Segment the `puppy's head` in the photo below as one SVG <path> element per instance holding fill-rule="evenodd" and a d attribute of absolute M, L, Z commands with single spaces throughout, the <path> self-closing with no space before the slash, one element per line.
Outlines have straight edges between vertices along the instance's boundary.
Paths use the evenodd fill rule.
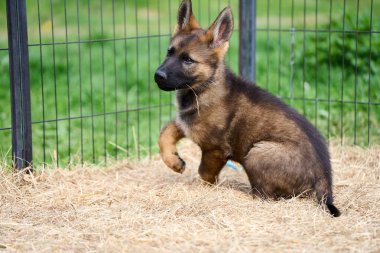
<path fill-rule="evenodd" d="M 207 30 L 201 28 L 193 15 L 192 10 L 191 0 L 183 0 L 179 8 L 176 28 L 172 36 L 165 60 L 158 68 L 155 74 L 155 80 L 160 89 L 168 91 L 180 89 L 196 88 L 212 78 L 220 63 L 223 63 L 225 54 L 229 45 L 229 41 L 233 28 L 233 19 L 230 7 L 225 8 Z"/>

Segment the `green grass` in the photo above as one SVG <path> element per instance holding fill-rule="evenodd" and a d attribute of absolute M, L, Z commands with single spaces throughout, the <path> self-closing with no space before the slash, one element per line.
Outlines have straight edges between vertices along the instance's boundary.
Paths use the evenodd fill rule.
<path fill-rule="evenodd" d="M 153 73 L 164 57 L 171 33 L 175 24 L 178 1 L 135 1 L 128 1 L 114 0 L 114 8 L 111 1 L 103 1 L 102 19 L 100 1 L 91 1 L 88 9 L 88 1 L 78 1 L 79 16 L 75 1 L 67 1 L 65 21 L 64 1 L 54 1 L 51 10 L 49 1 L 40 0 L 40 25 L 38 18 L 38 1 L 27 0 L 28 15 L 29 51 L 33 129 L 33 149 L 35 163 L 55 163 L 58 156 L 60 165 L 83 160 L 98 163 L 104 162 L 104 155 L 121 158 L 128 155 L 132 157 L 149 155 L 158 151 L 156 141 L 161 126 L 175 115 L 174 94 L 162 92 L 154 84 Z M 303 33 L 304 19 L 304 1 L 295 0 L 293 15 L 291 1 L 282 1 L 280 20 L 279 1 L 272 1 L 268 11 L 266 2 L 259 2 L 257 7 L 258 27 L 274 29 L 268 32 L 261 30 L 257 31 L 257 84 L 275 94 L 281 96 L 312 121 L 326 137 L 333 138 L 343 136 L 346 143 L 368 144 L 368 122 L 371 126 L 369 134 L 372 143 L 379 143 L 380 107 L 375 105 L 368 106 L 367 101 L 380 102 L 379 86 L 380 82 L 378 52 L 374 47 L 380 43 L 380 34 L 374 32 L 372 39 L 371 85 L 369 89 L 369 33 L 358 34 L 358 56 L 356 61 L 356 36 L 345 34 L 345 56 L 342 60 L 342 33 L 332 33 L 331 42 L 332 63 L 330 67 L 328 55 L 329 39 L 327 32 L 309 32 Z M 193 5 L 194 12 L 203 27 L 207 27 L 225 5 L 230 4 L 235 15 L 235 29 L 227 57 L 228 65 L 237 73 L 238 61 L 238 0 L 206 1 L 194 0 Z M 10 127 L 10 112 L 8 52 L 0 49 L 0 128 Z M 319 0 L 317 16 L 315 2 L 309 0 L 305 9 L 305 29 L 328 29 L 330 8 L 329 1 Z M 7 48 L 5 1 L 0 2 L 0 48 Z M 333 17 L 335 30 L 342 29 L 342 2 L 333 1 Z M 346 14 L 346 28 L 356 23 L 356 1 L 347 1 Z M 5 155 L 11 144 L 11 131 L 3 129 L 0 133 L 0 154 Z M 369 17 L 370 0 L 362 0 L 359 7 L 359 17 Z M 378 2 L 374 0 L 373 30 L 380 31 L 379 17 L 374 14 L 380 7 Z M 368 26 L 370 19 L 360 18 L 359 28 Z M 346 101 L 358 101 L 359 105 L 339 103 L 342 99 Z M 289 28 L 289 32 L 277 32 L 281 21 L 281 28 Z M 78 43 L 78 41 L 103 40 L 99 42 Z M 293 35 L 290 31 L 292 22 L 296 30 Z M 54 24 L 54 45 L 53 47 L 52 24 Z M 345 68 L 342 76 L 342 64 L 344 60 Z M 267 23 L 267 11 L 271 17 Z M 41 39 L 38 33 L 41 25 Z M 39 46 L 40 38 L 42 43 L 47 45 Z M 328 98 L 335 102 L 327 103 Z M 295 63 L 290 66 L 291 58 Z M 111 38 L 120 38 L 114 42 Z M 303 76 L 303 65 L 306 71 Z M 305 40 L 305 53 L 303 46 Z"/>

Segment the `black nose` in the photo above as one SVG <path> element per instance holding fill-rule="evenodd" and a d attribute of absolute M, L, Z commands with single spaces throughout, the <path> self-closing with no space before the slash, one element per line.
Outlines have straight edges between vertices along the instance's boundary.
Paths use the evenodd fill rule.
<path fill-rule="evenodd" d="M 157 83 L 160 82 L 167 80 L 167 74 L 163 71 L 159 69 L 159 70 L 156 71 L 155 76 L 155 80 Z"/>

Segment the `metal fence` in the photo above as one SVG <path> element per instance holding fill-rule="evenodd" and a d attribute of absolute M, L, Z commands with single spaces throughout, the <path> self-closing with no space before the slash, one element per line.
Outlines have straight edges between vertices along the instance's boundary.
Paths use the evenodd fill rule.
<path fill-rule="evenodd" d="M 152 77 L 156 68 L 164 58 L 167 46 L 176 21 L 176 12 L 180 1 L 170 0 L 114 0 L 110 1 L 98 0 L 55 1 L 51 0 L 25 0 L 8 0 L 0 2 L 0 149 L 2 165 L 10 164 L 12 155 L 21 159 L 15 159 L 16 168 L 26 166 L 33 156 L 34 164 L 52 164 L 63 166 L 86 162 L 104 164 L 111 159 L 148 157 L 158 151 L 156 141 L 161 126 L 175 115 L 174 94 L 162 92 L 157 88 Z M 266 1 L 232 0 L 207 1 L 193 0 L 193 12 L 203 27 L 208 27 L 223 7 L 230 4 L 234 14 L 235 28 L 226 60 L 233 71 L 238 73 L 238 65 L 244 77 L 256 81 L 258 85 L 281 97 L 312 121 L 328 140 L 338 140 L 342 143 L 366 145 L 379 142 L 380 136 L 380 69 L 380 20 L 375 14 L 380 7 L 380 3 L 372 0 L 319 0 L 315 1 L 297 0 L 270 0 Z"/>

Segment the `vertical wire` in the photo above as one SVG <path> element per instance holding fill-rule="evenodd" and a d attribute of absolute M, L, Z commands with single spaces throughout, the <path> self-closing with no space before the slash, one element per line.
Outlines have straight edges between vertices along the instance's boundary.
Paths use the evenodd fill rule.
<path fill-rule="evenodd" d="M 152 154 L 152 150 L 151 129 L 152 131 L 151 122 L 151 98 L 152 100 L 151 91 L 151 81 L 150 76 L 151 66 L 150 62 L 151 62 L 150 43 L 150 21 L 149 4 L 149 0 L 146 1 L 147 7 L 147 28 L 148 52 L 148 97 L 149 97 L 148 104 L 148 120 L 149 124 L 148 127 L 149 129 L 148 133 L 149 151 L 149 157 L 150 159 Z"/>
<path fill-rule="evenodd" d="M 281 27 L 282 27 L 281 25 L 282 9 L 281 11 L 282 7 L 281 5 L 282 1 L 279 1 L 279 37 L 278 46 L 279 50 L 278 59 L 278 87 L 277 92 L 280 97 L 281 76 L 281 51 L 282 53 L 281 46 L 281 32 L 282 34 Z"/>
<path fill-rule="evenodd" d="M 172 17 L 171 12 L 172 12 L 171 9 L 172 9 L 171 6 L 171 0 L 168 1 L 169 15 L 169 29 L 170 35 L 173 30 L 172 23 L 172 22 L 171 15 Z"/>
<path fill-rule="evenodd" d="M 92 44 L 91 39 L 92 41 L 91 28 L 91 19 L 90 4 L 90 0 L 88 0 L 88 22 L 89 38 L 90 42 L 89 43 L 89 57 L 90 63 L 89 61 L 90 75 L 90 86 L 91 106 L 91 116 L 92 136 L 92 158 L 93 164 L 95 161 L 95 152 L 94 133 L 94 111 L 93 107 L 94 103 L 93 98 L 93 84 L 92 65 Z"/>
<path fill-rule="evenodd" d="M 316 61 L 315 68 L 315 110 L 315 126 L 317 129 L 318 121 L 318 79 L 318 0 L 316 0 L 315 22 L 315 63 Z"/>
<path fill-rule="evenodd" d="M 81 147 L 81 165 L 83 165 L 83 117 L 82 98 L 82 79 L 81 60 L 81 44 L 82 43 L 78 43 L 78 54 L 79 74 L 79 85 L 80 93 L 79 91 L 80 101 L 80 127 L 81 135 L 80 133 L 81 139 L 80 145 Z M 80 34 L 79 15 L 79 5 L 78 0 L 76 0 L 77 22 L 77 31 L 78 41 L 80 42 L 81 40 Z"/>
<path fill-rule="evenodd" d="M 228 54 L 227 56 L 228 58 L 227 57 L 228 63 L 228 65 L 231 66 L 231 50 L 228 50 Z M 231 0 L 228 0 L 228 7 L 229 5 L 231 9 L 232 8 L 231 5 Z M 200 4 L 201 3 L 197 3 L 199 4 L 199 10 L 201 9 Z M 200 13 L 200 11 L 198 12 Z M 198 15 L 200 16 L 202 15 Z M 199 20 L 200 22 L 200 19 Z"/>
<path fill-rule="evenodd" d="M 270 89 L 269 88 L 269 54 L 269 12 L 270 0 L 267 0 L 267 16 L 266 20 L 267 24 L 266 35 L 267 35 L 266 40 L 266 54 L 267 58 L 266 75 L 266 90 Z"/>
<path fill-rule="evenodd" d="M 116 58 L 116 40 L 115 35 L 116 37 L 115 28 L 115 17 L 114 4 L 114 0 L 112 0 L 112 6 L 113 26 L 113 41 L 114 61 L 113 63 L 114 67 L 114 83 L 115 87 L 114 89 L 115 103 L 114 107 L 115 113 L 115 145 L 116 147 L 115 149 L 116 161 L 118 157 L 118 111 L 118 107 L 117 102 L 118 104 L 117 93 L 117 85 L 118 87 L 117 78 Z"/>
<path fill-rule="evenodd" d="M 305 100 L 306 102 L 305 91 L 306 73 L 306 32 L 306 0 L 304 0 L 303 20 L 303 70 L 302 74 L 303 78 L 302 85 L 302 98 L 303 96 L 302 102 L 302 106 L 303 114 L 305 117 L 306 113 L 306 105 Z"/>
<path fill-rule="evenodd" d="M 294 91 L 293 93 L 294 66 L 294 52 L 295 34 L 296 30 L 294 26 L 294 0 L 292 0 L 291 19 L 290 41 L 291 46 L 290 59 L 290 100 L 290 104 L 293 105 Z"/>
<path fill-rule="evenodd" d="M 68 38 L 67 19 L 67 0 L 64 0 L 64 5 L 65 25 L 65 36 L 66 42 L 65 40 L 66 52 L 66 67 L 67 85 L 67 89 L 68 97 L 67 95 L 68 111 L 68 157 L 68 161 L 69 167 L 71 164 L 71 111 L 70 100 L 71 102 L 70 95 L 70 83 L 69 66 L 69 62 L 68 43 Z"/>
<path fill-rule="evenodd" d="M 210 0 L 208 0 L 208 23 L 211 24 L 211 11 Z"/>
<path fill-rule="evenodd" d="M 344 100 L 344 80 L 345 74 L 344 76 L 345 64 L 345 20 L 346 4 L 346 0 L 344 0 L 343 15 L 343 24 L 342 37 L 343 35 L 342 42 L 342 70 L 341 74 L 342 78 L 341 87 L 341 101 L 340 123 L 340 130 L 341 146 L 343 143 L 343 119 L 344 103 L 343 98 Z"/>
<path fill-rule="evenodd" d="M 198 0 L 198 13 L 197 17 L 196 17 L 200 25 L 201 23 L 201 0 Z"/>
<path fill-rule="evenodd" d="M 369 146 L 370 144 L 370 136 L 371 124 L 370 120 L 371 112 L 371 68 L 372 50 L 372 35 L 373 31 L 372 30 L 373 26 L 372 28 L 373 6 L 373 0 L 371 0 L 370 22 L 370 47 L 369 52 L 370 50 L 369 61 L 369 69 L 368 76 L 369 74 L 368 81 L 368 112 L 367 119 L 368 117 L 367 126 L 367 142 Z"/>
<path fill-rule="evenodd" d="M 55 49 L 55 45 L 54 26 L 54 22 L 53 11 L 52 0 L 50 0 L 50 12 L 51 22 L 52 36 L 53 56 L 53 67 L 54 85 L 55 111 L 55 116 L 56 132 L 55 130 L 56 136 L 56 164 L 58 168 L 59 166 L 59 146 L 58 141 L 59 143 L 58 136 L 58 114 L 57 91 L 56 72 L 56 68 Z"/>
<path fill-rule="evenodd" d="M 106 91 L 105 80 L 104 58 L 104 43 L 105 42 L 101 41 L 101 49 L 102 73 L 102 85 L 103 99 L 102 97 L 103 103 L 103 137 L 104 135 L 103 143 L 104 161 L 106 165 L 107 163 L 107 149 L 106 145 L 107 141 L 107 135 L 106 116 L 106 102 L 105 95 Z M 103 2 L 104 1 L 100 0 L 100 10 L 101 30 L 101 37 L 103 40 L 104 36 L 104 32 L 103 17 Z"/>
<path fill-rule="evenodd" d="M 357 128 L 357 92 L 358 72 L 358 62 L 357 64 L 358 58 L 358 32 L 359 12 L 359 0 L 357 0 L 357 4 L 356 9 L 357 7 L 356 20 L 356 38 L 355 53 L 356 51 L 355 58 L 355 75 L 354 102 L 354 145 L 358 144 L 357 143 L 357 132 L 356 134 Z"/>
<path fill-rule="evenodd" d="M 139 38 L 138 19 L 138 13 L 137 0 L 135 0 L 135 18 L 136 46 L 135 51 L 136 49 L 136 79 L 138 83 L 139 81 Z M 140 104 L 139 97 L 140 90 L 139 89 L 139 85 L 137 85 L 136 93 L 137 113 L 137 144 L 136 142 L 137 147 L 138 159 L 140 159 L 140 144 L 139 146 L 140 140 L 140 134 L 139 136 L 140 130 L 140 117 L 139 112 L 140 114 L 139 102 Z"/>
<path fill-rule="evenodd" d="M 43 168 L 45 168 L 46 164 L 46 138 L 45 119 L 45 114 L 44 85 L 43 65 L 42 43 L 41 32 L 41 24 L 40 5 L 40 0 L 37 0 L 38 16 L 38 22 L 39 38 L 39 42 L 40 64 L 40 68 L 41 88 L 42 108 L 42 118 L 43 138 Z"/>
<path fill-rule="evenodd" d="M 161 64 L 161 25 L 160 21 L 161 17 L 160 10 L 160 1 L 157 1 L 158 11 L 158 64 Z M 159 126 L 160 130 L 162 126 L 162 93 L 163 92 L 159 91 Z"/>
<path fill-rule="evenodd" d="M 328 135 L 328 140 L 330 143 L 330 138 L 331 118 L 331 67 L 332 63 L 331 54 L 331 38 L 332 18 L 332 0 L 330 0 L 329 20 L 329 31 L 328 48 L 329 46 L 328 53 L 328 58 L 329 56 L 328 63 L 328 132 L 327 137 Z"/>
<path fill-rule="evenodd" d="M 124 24 L 124 53 L 125 71 L 124 69 L 125 75 L 125 83 L 126 95 L 125 93 L 126 99 L 126 146 L 127 154 L 125 155 L 129 156 L 129 135 L 128 131 L 129 125 L 129 117 L 128 94 L 128 74 L 127 54 L 128 54 L 127 47 L 127 32 L 126 10 L 126 0 L 124 0 L 123 3 Z"/>

